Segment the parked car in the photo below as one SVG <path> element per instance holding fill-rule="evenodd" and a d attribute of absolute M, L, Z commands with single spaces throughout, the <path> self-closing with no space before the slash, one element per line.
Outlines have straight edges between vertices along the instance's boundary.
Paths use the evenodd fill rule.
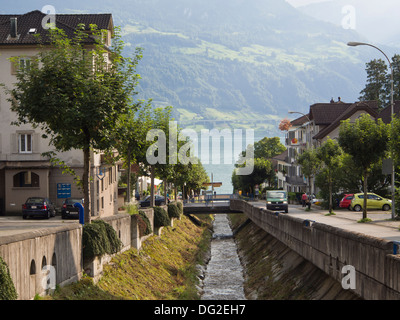
<path fill-rule="evenodd" d="M 376 194 L 372 193 L 367 193 L 367 209 L 382 209 L 383 211 L 387 211 L 391 209 L 392 203 L 392 201 L 388 199 L 382 197 Z M 364 193 L 358 193 L 354 195 L 354 197 L 351 202 L 351 210 L 357 211 L 361 211 L 363 207 L 364 201 Z"/>
<path fill-rule="evenodd" d="M 29 197 L 26 201 L 22 206 L 22 216 L 24 220 L 28 217 L 43 217 L 47 219 L 51 217 L 55 217 L 56 213 L 55 205 L 47 198 L 43 197 Z"/>
<path fill-rule="evenodd" d="M 158 206 L 166 204 L 165 202 L 165 198 L 163 196 L 155 195 L 155 205 Z M 150 195 L 148 195 L 141 201 L 140 202 L 140 206 L 143 207 L 149 207 L 150 205 Z M 170 202 L 168 198 L 167 199 L 168 204 Z"/>
<path fill-rule="evenodd" d="M 66 198 L 63 203 L 61 213 L 62 219 L 73 218 L 79 219 L 79 209 L 76 207 L 74 207 L 75 202 L 76 203 L 84 204 L 84 199 L 80 198 Z"/>
<path fill-rule="evenodd" d="M 350 209 L 351 202 L 354 196 L 354 194 L 345 194 L 341 201 L 340 200 L 339 207 L 342 208 L 346 208 Z"/>
<path fill-rule="evenodd" d="M 266 194 L 266 207 L 268 210 L 279 211 L 285 211 L 285 213 L 288 213 L 288 202 L 287 193 L 286 191 L 278 190 L 268 190 Z"/>

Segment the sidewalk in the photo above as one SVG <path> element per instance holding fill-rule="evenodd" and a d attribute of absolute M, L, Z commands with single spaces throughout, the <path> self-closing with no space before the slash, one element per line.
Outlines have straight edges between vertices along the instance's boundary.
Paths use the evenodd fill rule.
<path fill-rule="evenodd" d="M 372 222 L 361 223 L 357 222 L 362 218 L 362 213 L 352 211 L 344 209 L 337 209 L 333 211 L 336 215 L 328 215 L 328 210 L 321 209 L 319 206 L 313 205 L 310 211 L 306 211 L 306 209 L 300 205 L 289 205 L 289 212 L 287 215 L 317 222 L 354 232 L 389 241 L 400 241 L 400 221 L 391 221 L 391 212 L 377 211 L 367 211 L 367 218 L 371 218 Z M 265 207 L 265 202 L 260 201 L 258 202 L 253 202 L 253 204 L 258 207 Z"/>
<path fill-rule="evenodd" d="M 364 223 L 357 222 L 362 219 L 362 212 L 356 212 L 348 210 L 338 209 L 334 210 L 335 215 L 326 215 L 330 212 L 328 210 L 324 210 L 317 206 L 312 206 L 310 211 L 307 211 L 299 205 L 300 206 L 290 206 L 295 208 L 290 215 L 299 217 L 330 225 L 347 230 L 390 241 L 400 241 L 400 221 L 391 221 L 391 210 L 389 213 L 381 211 L 367 211 L 367 218 L 371 219 L 372 221 Z"/>

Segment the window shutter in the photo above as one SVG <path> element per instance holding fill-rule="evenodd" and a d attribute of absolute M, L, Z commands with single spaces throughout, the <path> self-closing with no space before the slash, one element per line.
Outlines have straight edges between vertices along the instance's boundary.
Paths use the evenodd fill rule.
<path fill-rule="evenodd" d="M 16 75 L 18 70 L 18 64 L 12 59 L 15 59 L 15 57 L 10 58 L 13 60 L 10 61 L 11 69 L 11 73 L 12 75 Z"/>
<path fill-rule="evenodd" d="M 18 153 L 18 135 L 14 133 L 15 134 L 11 134 L 10 139 L 11 154 L 12 153 Z"/>
<path fill-rule="evenodd" d="M 34 133 L 33 135 L 32 133 L 32 153 L 40 153 L 40 135 L 38 133 Z"/>

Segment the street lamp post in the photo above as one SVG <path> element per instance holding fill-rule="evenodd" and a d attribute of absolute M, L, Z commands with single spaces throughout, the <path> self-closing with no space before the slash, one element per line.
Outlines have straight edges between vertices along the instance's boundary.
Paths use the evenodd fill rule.
<path fill-rule="evenodd" d="M 363 45 L 368 46 L 369 46 L 376 49 L 382 53 L 384 55 L 388 62 L 391 70 L 391 119 L 393 119 L 394 113 L 394 78 L 393 67 L 391 62 L 387 55 L 379 48 L 371 44 L 360 42 L 348 42 L 347 45 L 350 46 L 354 47 Z M 392 155 L 391 181 L 392 203 L 392 219 L 396 218 L 395 217 L 395 179 L 394 160 Z"/>

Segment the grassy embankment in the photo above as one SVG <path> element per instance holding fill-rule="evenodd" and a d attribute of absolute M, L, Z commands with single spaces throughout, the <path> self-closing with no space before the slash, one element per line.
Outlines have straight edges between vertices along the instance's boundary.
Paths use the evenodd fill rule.
<path fill-rule="evenodd" d="M 199 215 L 200 219 L 204 222 L 202 227 L 195 226 L 185 215 L 179 220 L 174 222 L 174 227 L 164 228 L 161 236 L 153 236 L 146 240 L 141 250 L 131 249 L 114 257 L 110 263 L 104 267 L 104 274 L 97 284 L 93 284 L 92 278 L 84 277 L 81 281 L 62 288 L 57 288 L 54 294 L 49 298 L 57 300 L 121 300 L 125 299 L 152 300 L 200 299 L 195 286 L 198 284 L 196 265 L 203 263 L 205 255 L 209 248 L 211 236 L 209 229 L 211 225 L 211 215 Z"/>

